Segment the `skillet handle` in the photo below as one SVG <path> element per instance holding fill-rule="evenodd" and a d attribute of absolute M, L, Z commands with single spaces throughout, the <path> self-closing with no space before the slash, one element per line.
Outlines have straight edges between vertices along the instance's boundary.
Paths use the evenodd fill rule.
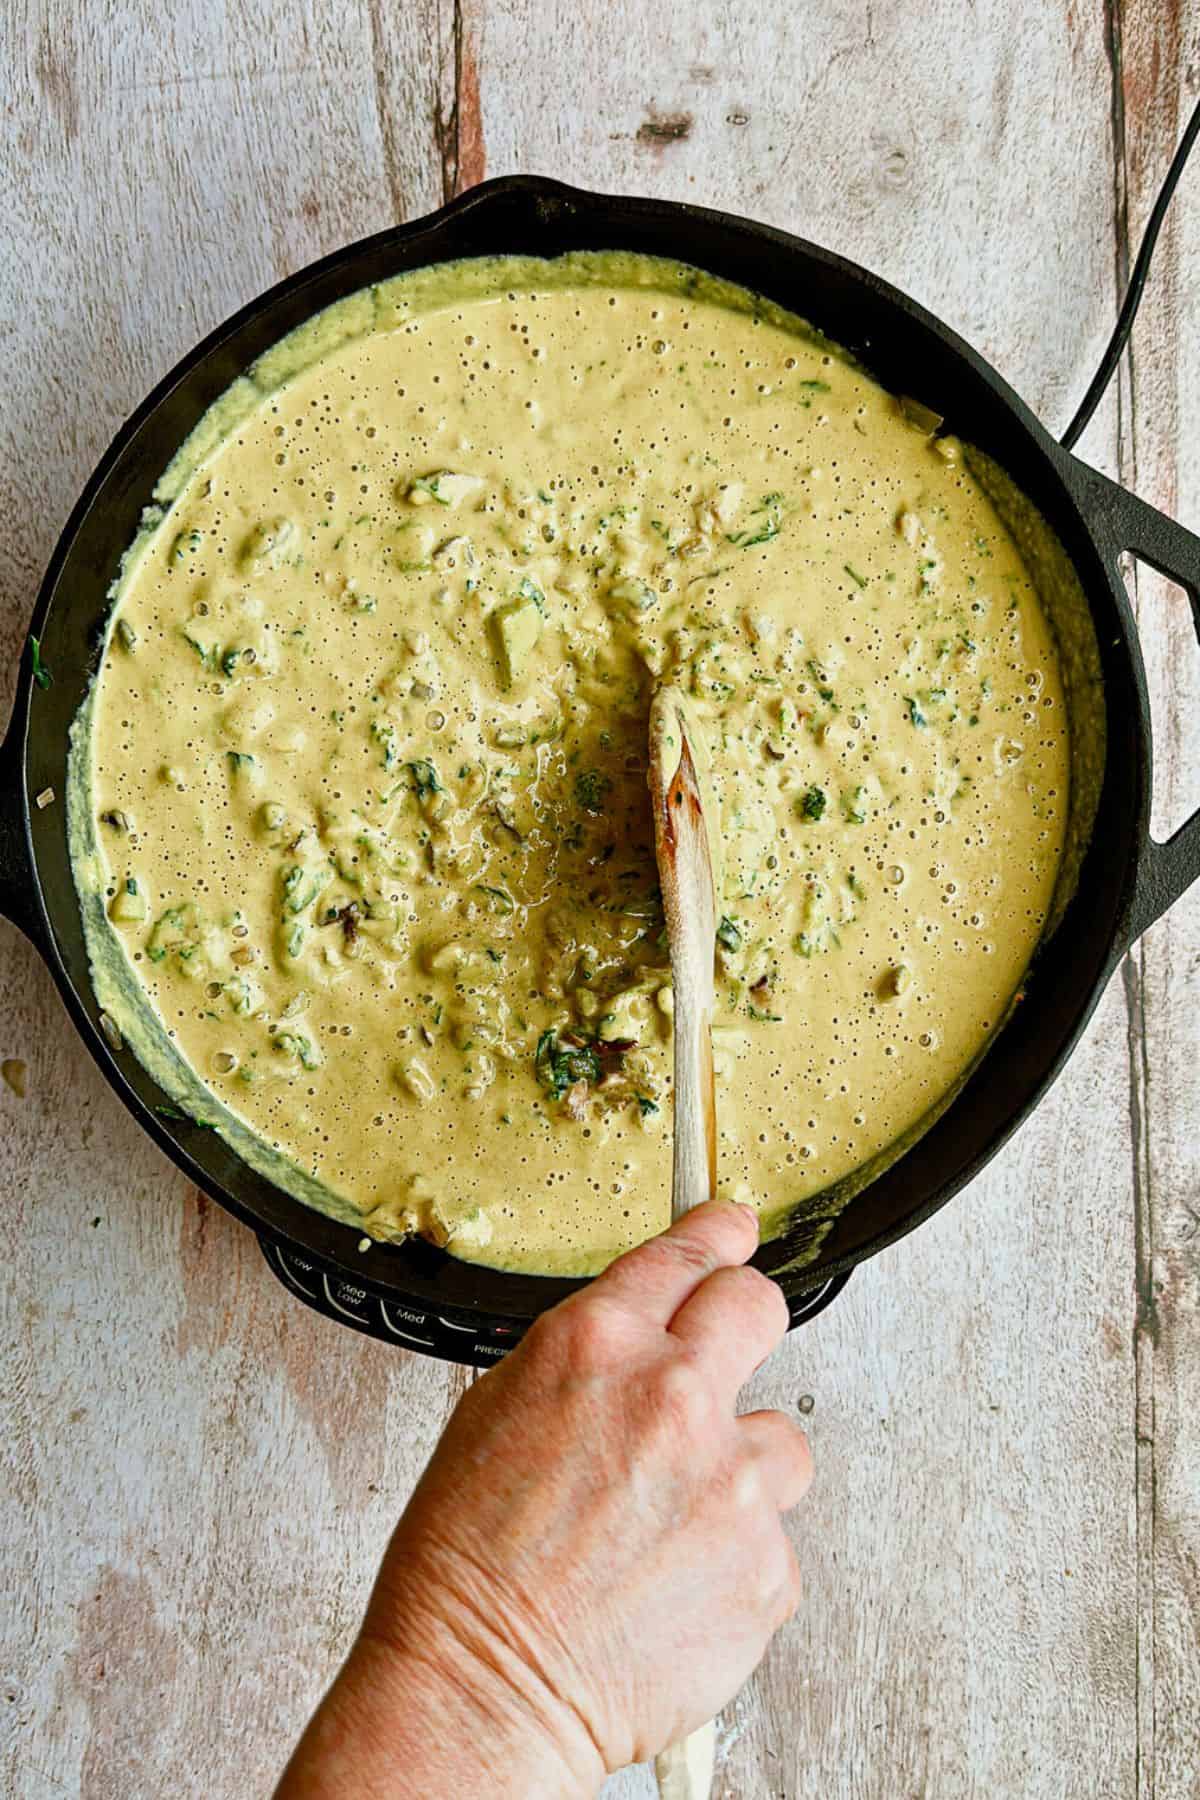
<path fill-rule="evenodd" d="M 1087 467 L 1082 498 L 1114 565 L 1121 552 L 1129 551 L 1184 589 L 1189 598 L 1197 636 L 1200 641 L 1200 538 L 1098 472 Z M 1200 876 L 1200 813 L 1199 809 L 1168 839 L 1161 843 L 1146 835 L 1138 848 L 1133 900 L 1122 940 L 1126 951 Z"/>
<path fill-rule="evenodd" d="M 46 950 L 46 939 L 36 900 L 36 883 L 24 804 L 23 736 L 17 717 L 20 707 L 20 699 L 6 738 L 0 746 L 0 915 L 14 923 L 44 956 Z"/>

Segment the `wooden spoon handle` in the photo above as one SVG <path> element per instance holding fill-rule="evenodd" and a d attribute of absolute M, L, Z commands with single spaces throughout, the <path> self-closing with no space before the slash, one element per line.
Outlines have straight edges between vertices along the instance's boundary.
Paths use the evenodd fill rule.
<path fill-rule="evenodd" d="M 674 999 L 674 1120 L 672 1218 L 678 1219 L 695 1206 L 716 1196 L 716 1117 L 711 1035 L 714 988 L 715 907 L 705 819 L 701 809 L 690 748 L 685 737 L 679 766 L 667 792 L 663 846 L 672 877 L 663 884 L 671 953 Z"/>
<path fill-rule="evenodd" d="M 674 1126 L 672 1216 L 675 1220 L 716 1193 L 716 1124 L 711 1042 L 711 1019 L 714 1003 L 715 898 L 712 860 L 701 787 L 688 731 L 689 721 L 676 696 L 669 694 L 659 700 L 667 711 L 667 722 L 652 727 L 651 784 L 655 802 L 655 840 L 672 969 L 674 1004 Z"/>
<path fill-rule="evenodd" d="M 671 1745 L 656 1758 L 654 1768 L 661 1800 L 709 1800 L 715 1761 L 716 1721 L 710 1721 L 685 1738 Z"/>
<path fill-rule="evenodd" d="M 711 1036 L 714 989 L 716 907 L 713 863 L 701 783 L 689 734 L 696 735 L 685 698 L 667 689 L 656 696 L 651 715 L 650 784 L 654 800 L 656 848 L 671 957 L 674 999 L 674 1117 L 672 1219 L 680 1218 L 693 1207 L 716 1196 L 716 1118 Z M 661 1800 L 709 1800 L 715 1756 L 715 1721 L 709 1721 L 686 1739 L 671 1745 L 656 1758 L 655 1769 Z"/>
<path fill-rule="evenodd" d="M 693 1017 L 691 1007 L 680 1008 L 677 998 L 674 1023 L 675 1037 L 674 1065 L 675 1123 L 672 1213 L 673 1221 L 716 1195 L 716 1126 L 711 1036 L 708 1015 Z"/>

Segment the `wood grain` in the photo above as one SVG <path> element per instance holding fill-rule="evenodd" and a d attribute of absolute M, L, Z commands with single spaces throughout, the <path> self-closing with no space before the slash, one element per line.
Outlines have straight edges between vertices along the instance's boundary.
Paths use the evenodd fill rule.
<path fill-rule="evenodd" d="M 1200 1779 L 1200 1425 L 1196 1404 L 1200 1375 L 1200 1100 L 1200 902 L 1192 893 L 1144 937 L 1123 969 L 1129 1025 L 1130 1099 L 1137 1240 L 1134 1354 L 1137 1376 L 1138 1710 L 1139 1795 L 1183 1794 Z M 1195 272 L 1200 233 L 1200 179 L 1192 168 L 1176 200 L 1139 321 L 1121 391 L 1120 468 L 1121 480 L 1195 531 L 1200 531 L 1200 482 L 1195 471 L 1196 405 L 1200 397 L 1200 285 Z M 1183 7 L 1135 2 L 1114 12 L 1119 265 L 1134 252 L 1170 154 L 1199 92 L 1200 17 Z M 1187 597 L 1148 568 L 1137 567 L 1130 577 L 1153 700 L 1156 761 L 1153 832 L 1163 838 L 1200 804 L 1200 651 Z"/>
<path fill-rule="evenodd" d="M 0 1087 L 0 1227 L 8 1276 L 0 1306 L 5 1358 L 1 1460 L 10 1580 L 0 1618 L 0 1785 L 20 1800 L 75 1794 L 110 1800 L 178 1793 L 232 1800 L 267 1792 L 299 1727 L 345 1650 L 387 1535 L 466 1376 L 340 1331 L 291 1302 L 264 1266 L 252 1237 L 194 1193 L 132 1125 L 82 1052 L 45 972 L 15 931 L 0 925 L 0 1052 L 28 1063 L 26 1100 Z M 267 284 L 346 240 L 442 202 L 444 173 L 434 124 L 453 102 L 452 17 L 435 6 L 186 5 L 168 14 L 147 5 L 64 7 L 50 1 L 8 8 L 0 25 L 9 102 L 2 152 L 8 228 L 0 254 L 0 305 L 9 373 L 0 410 L 0 579 L 4 671 L 13 669 L 41 568 L 78 488 L 124 415 L 192 341 Z"/>
<path fill-rule="evenodd" d="M 0 242 L 0 665 L 12 669 L 41 566 L 89 467 L 129 407 L 197 336 L 286 270 L 490 175 L 521 168 L 746 211 L 843 250 L 911 291 L 980 346 L 1051 426 L 1065 422 L 1109 331 L 1117 286 L 1200 67 L 1196 17 L 1150 0 L 1026 8 L 978 4 L 737 0 L 713 9 L 504 0 L 227 0 L 223 7 L 14 0 L 0 21 L 6 100 L 0 155 L 7 230 Z M 754 1402 L 803 1409 L 815 1444 L 819 1483 L 793 1525 L 809 1593 L 725 1719 L 717 1791 L 729 1800 L 1190 1798 L 1200 1760 L 1198 1133 L 1200 904 L 1192 897 L 1148 934 L 1047 1103 L 978 1183 L 921 1232 L 856 1274 L 836 1308 L 788 1342 L 754 1384 Z M 127 1119 L 77 1044 L 47 977 L 16 933 L 0 926 L 0 1055 L 28 1063 L 26 1099 L 0 1084 L 0 1239 L 5 1257 L 0 1462 L 10 1580 L 0 1618 L 0 1784 L 22 1800 L 265 1795 L 309 1707 L 344 1652 L 383 1541 L 465 1377 L 326 1325 L 286 1299 L 245 1232 L 196 1197 Z M 1135 344 L 1133 375 L 1093 425 L 1086 454 L 1194 527 L 1200 526 L 1199 174 L 1181 194 Z M 1139 575 L 1138 601 L 1150 675 L 1176 705 L 1158 733 L 1158 794 L 1175 813 L 1195 797 L 1200 661 L 1179 595 Z M 612 1798 L 651 1793 L 645 1770 L 609 1783 Z"/>

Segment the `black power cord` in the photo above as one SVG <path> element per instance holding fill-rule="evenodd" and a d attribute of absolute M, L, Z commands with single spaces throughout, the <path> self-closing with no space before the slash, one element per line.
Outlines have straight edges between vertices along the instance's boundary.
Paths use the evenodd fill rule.
<path fill-rule="evenodd" d="M 1089 423 L 1118 365 L 1127 343 L 1142 296 L 1156 244 L 1171 200 L 1200 130 L 1200 107 L 1198 103 L 1179 142 L 1165 179 L 1157 197 L 1132 269 L 1128 287 L 1113 333 L 1100 364 L 1073 418 L 1061 437 L 1062 446 L 1070 451 Z"/>

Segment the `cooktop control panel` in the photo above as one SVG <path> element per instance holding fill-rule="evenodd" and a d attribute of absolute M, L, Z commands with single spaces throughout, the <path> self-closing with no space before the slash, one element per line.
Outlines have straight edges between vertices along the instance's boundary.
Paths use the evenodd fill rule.
<path fill-rule="evenodd" d="M 383 1341 L 449 1361 L 483 1367 L 499 1360 L 519 1340 L 525 1325 L 519 1321 L 473 1321 L 463 1315 L 452 1316 L 411 1303 L 380 1296 L 308 1255 L 261 1236 L 259 1242 L 270 1267 L 290 1291 L 313 1309 L 338 1322 Z"/>
<path fill-rule="evenodd" d="M 262 1235 L 258 1240 L 269 1266 L 291 1293 L 321 1314 L 371 1337 L 450 1362 L 485 1367 L 499 1361 L 519 1340 L 527 1323 L 488 1317 L 482 1320 L 380 1295 L 310 1255 Z M 790 1301 L 793 1326 L 813 1316 L 831 1302 L 849 1278 L 847 1272 Z"/>

